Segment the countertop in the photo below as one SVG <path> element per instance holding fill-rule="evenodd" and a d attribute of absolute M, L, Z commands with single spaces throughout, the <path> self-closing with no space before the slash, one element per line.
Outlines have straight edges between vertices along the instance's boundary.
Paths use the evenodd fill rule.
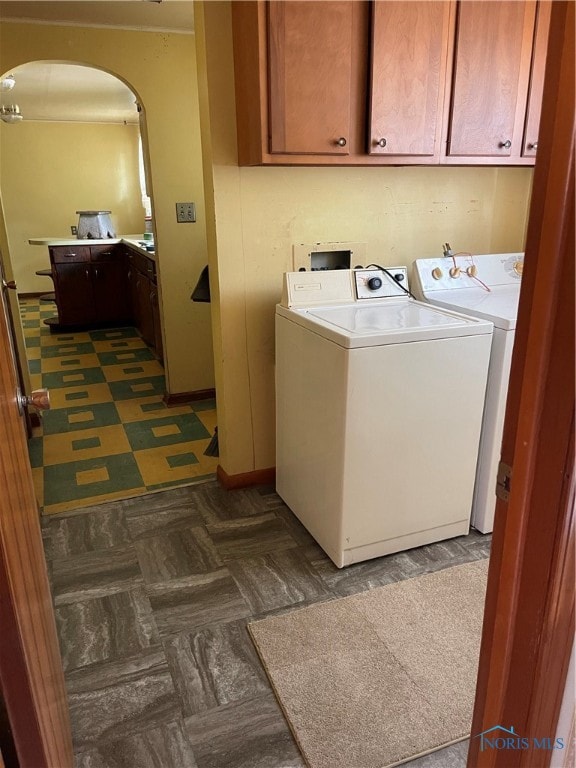
<path fill-rule="evenodd" d="M 155 251 L 148 251 L 142 244 L 144 241 L 141 235 L 128 235 L 116 238 L 99 239 L 55 238 L 32 238 L 27 241 L 32 245 L 41 245 L 49 247 L 66 246 L 118 244 L 122 243 L 134 249 L 156 262 L 157 260 Z"/>

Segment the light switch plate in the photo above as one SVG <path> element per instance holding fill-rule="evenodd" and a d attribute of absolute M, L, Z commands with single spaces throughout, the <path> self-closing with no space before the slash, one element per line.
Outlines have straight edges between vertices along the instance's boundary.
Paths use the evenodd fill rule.
<path fill-rule="evenodd" d="M 176 207 L 177 223 L 192 223 L 196 221 L 195 203 L 191 202 L 181 202 L 176 203 Z"/>

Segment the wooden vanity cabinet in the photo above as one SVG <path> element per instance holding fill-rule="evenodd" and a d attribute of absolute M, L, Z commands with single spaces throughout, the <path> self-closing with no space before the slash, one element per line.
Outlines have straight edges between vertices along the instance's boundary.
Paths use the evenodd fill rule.
<path fill-rule="evenodd" d="M 88 246 L 84 245 L 62 246 L 51 246 L 49 250 L 54 280 L 56 302 L 58 313 L 58 327 L 90 326 L 122 324 L 130 321 L 130 305 L 127 293 L 126 266 L 124 247 L 119 243 L 108 245 Z"/>
<path fill-rule="evenodd" d="M 468 0 L 458 3 L 457 14 L 452 95 L 448 123 L 447 162 L 462 162 L 463 158 L 473 158 L 475 163 L 520 164 L 534 161 L 522 157 L 522 149 L 535 27 L 536 3 L 530 1 L 508 0 L 500 2 Z"/>

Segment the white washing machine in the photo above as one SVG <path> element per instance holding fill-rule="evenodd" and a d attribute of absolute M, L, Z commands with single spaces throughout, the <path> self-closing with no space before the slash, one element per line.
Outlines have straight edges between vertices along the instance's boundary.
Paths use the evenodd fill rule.
<path fill-rule="evenodd" d="M 496 500 L 495 494 L 507 395 L 523 264 L 523 252 L 506 254 L 466 255 L 429 259 L 419 259 L 414 262 L 414 290 L 418 297 L 440 306 L 492 321 L 494 328 L 479 457 L 471 521 L 474 528 L 484 533 L 492 532 Z"/>
<path fill-rule="evenodd" d="M 493 323 L 413 300 L 398 284 L 408 285 L 406 268 L 386 270 L 350 270 L 286 273 L 282 299 L 276 310 L 276 490 L 338 567 L 468 533 L 492 334 Z"/>

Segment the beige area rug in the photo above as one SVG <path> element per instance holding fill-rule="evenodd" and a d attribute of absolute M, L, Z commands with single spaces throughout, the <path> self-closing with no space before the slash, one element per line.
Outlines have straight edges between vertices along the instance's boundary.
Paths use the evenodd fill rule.
<path fill-rule="evenodd" d="M 310 768 L 387 768 L 461 740 L 469 735 L 475 690 L 488 561 L 482 560 L 381 587 L 361 594 L 311 606 L 291 613 L 249 624 L 249 630 L 292 731 Z"/>

